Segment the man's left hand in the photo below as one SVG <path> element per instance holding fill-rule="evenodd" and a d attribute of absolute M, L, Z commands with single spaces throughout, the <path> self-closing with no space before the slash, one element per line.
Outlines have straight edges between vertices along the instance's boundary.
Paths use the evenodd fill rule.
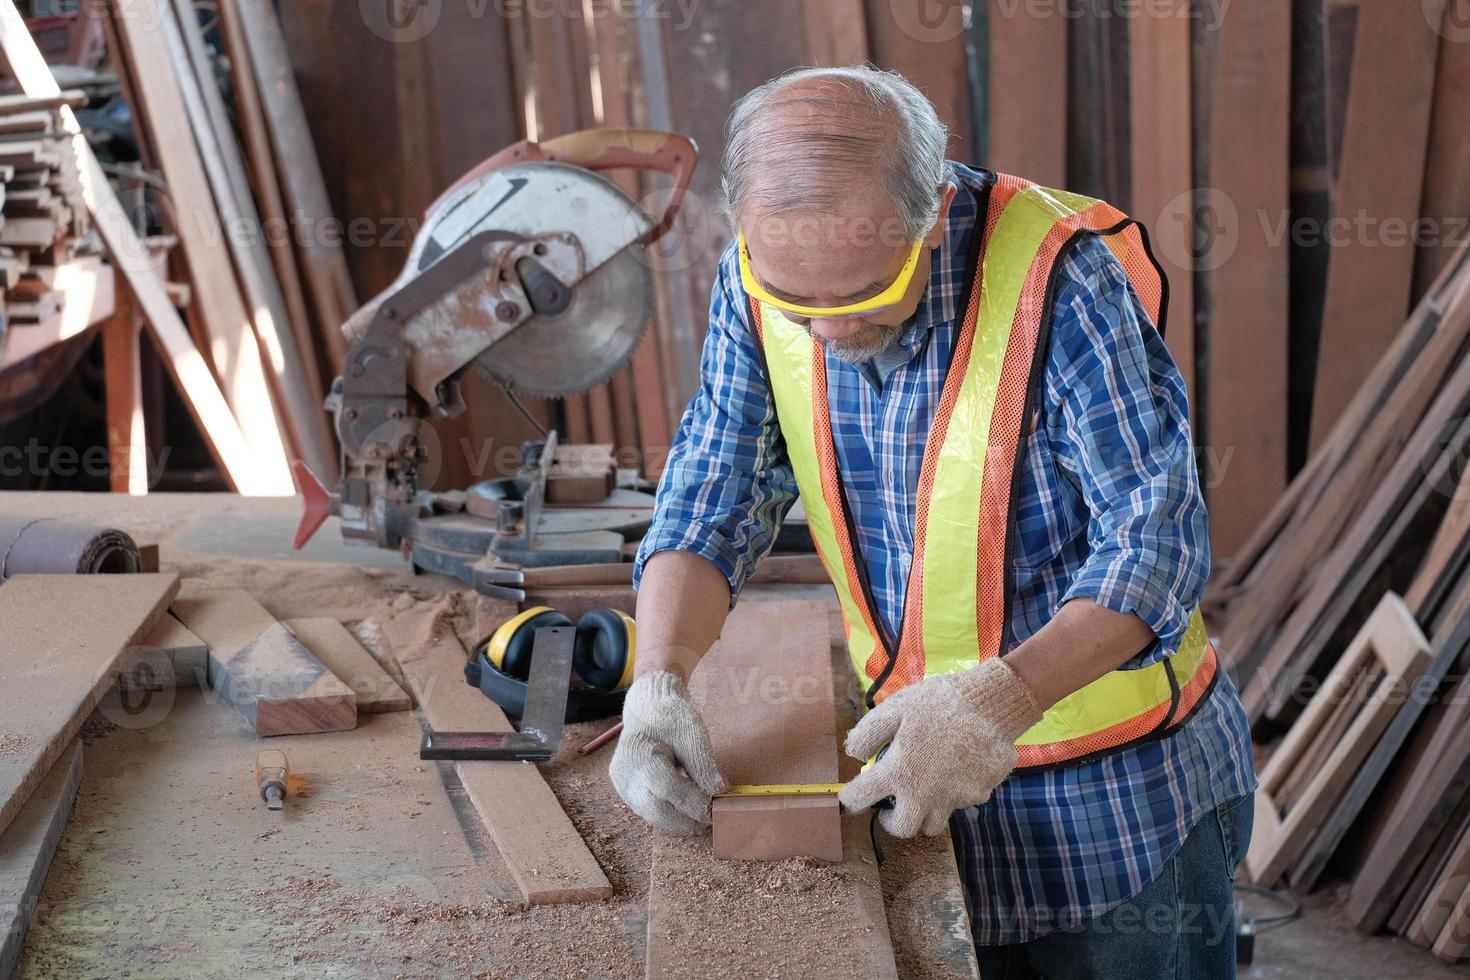
<path fill-rule="evenodd" d="M 942 833 L 953 811 L 983 802 L 1016 765 L 1015 739 L 1040 720 L 1043 714 L 1028 686 L 1001 658 L 992 658 L 960 674 L 932 676 L 894 693 L 869 712 L 849 733 L 845 746 L 848 755 L 866 760 L 886 744 L 888 748 L 881 759 L 842 789 L 838 801 L 849 811 L 863 810 L 891 797 L 894 805 L 878 817 L 886 832 L 901 838 Z"/>

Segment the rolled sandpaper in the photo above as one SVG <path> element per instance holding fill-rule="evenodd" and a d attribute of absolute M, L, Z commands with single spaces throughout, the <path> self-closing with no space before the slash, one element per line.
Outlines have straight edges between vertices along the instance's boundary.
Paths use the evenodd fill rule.
<path fill-rule="evenodd" d="M 19 574 L 135 573 L 140 570 L 141 560 L 138 546 L 130 536 L 122 531 L 51 518 L 11 518 L 0 516 L 0 581 Z"/>

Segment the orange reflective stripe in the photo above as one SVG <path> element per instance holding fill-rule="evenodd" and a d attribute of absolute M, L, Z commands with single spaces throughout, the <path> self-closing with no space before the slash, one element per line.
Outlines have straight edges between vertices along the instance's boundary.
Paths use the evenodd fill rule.
<path fill-rule="evenodd" d="M 1194 674 L 1181 688 L 1178 702 L 1171 711 L 1170 702 L 1163 702 L 1122 723 L 1085 736 L 1042 744 L 1017 745 L 1018 769 L 1053 766 L 1065 762 L 1071 762 L 1118 748 L 1147 737 L 1169 731 L 1188 718 L 1212 689 L 1218 670 L 1217 656 L 1211 644 L 1204 660 Z"/>

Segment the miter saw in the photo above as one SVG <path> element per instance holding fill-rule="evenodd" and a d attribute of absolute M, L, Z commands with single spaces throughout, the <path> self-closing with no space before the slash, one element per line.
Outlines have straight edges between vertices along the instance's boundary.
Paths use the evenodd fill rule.
<path fill-rule="evenodd" d="M 326 401 L 342 446 L 340 486 L 332 494 L 298 461 L 293 469 L 307 506 L 294 543 L 300 549 L 330 513 L 339 515 L 344 538 L 404 550 L 419 568 L 453 575 L 480 589 L 500 564 L 541 565 L 620 560 L 622 531 L 639 532 L 651 515 L 649 494 L 620 489 L 594 509 L 561 511 L 543 507 L 547 475 L 556 457 L 556 432 L 523 446 L 520 474 L 453 493 L 433 493 L 417 485 L 428 454 L 425 431 L 429 418 L 453 418 L 466 410 L 459 382 L 471 366 L 515 394 L 549 397 L 577 394 L 611 378 L 630 360 L 646 329 L 653 302 L 647 248 L 671 228 L 698 159 L 694 142 L 672 133 L 608 128 L 580 132 L 540 143 L 524 141 L 507 148 L 467 173 L 431 206 L 398 280 L 351 317 L 343 329 L 352 341 L 343 369 Z M 655 220 L 601 171 L 619 168 L 664 172 L 673 180 L 663 215 Z"/>

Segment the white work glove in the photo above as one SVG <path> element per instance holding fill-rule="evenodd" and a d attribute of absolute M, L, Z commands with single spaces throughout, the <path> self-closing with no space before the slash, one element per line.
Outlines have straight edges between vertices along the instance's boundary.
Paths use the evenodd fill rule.
<path fill-rule="evenodd" d="M 883 757 L 841 790 L 838 801 L 850 812 L 866 809 L 892 796 L 893 808 L 880 812 L 879 823 L 894 837 L 941 834 L 954 810 L 985 802 L 998 784 L 1014 769 L 1018 758 L 1013 742 L 1043 716 L 1029 688 L 1001 658 L 996 657 L 959 674 L 931 676 L 893 694 L 870 711 L 850 732 L 844 746 L 849 755 L 866 761 L 887 744 Z"/>
<path fill-rule="evenodd" d="M 636 813 L 656 828 L 675 834 L 693 835 L 709 823 L 712 797 L 728 788 L 717 769 L 707 728 L 688 699 L 684 683 L 673 673 L 658 670 L 637 680 L 627 692 L 623 712 L 623 728 L 608 771 L 619 796 Z"/>

